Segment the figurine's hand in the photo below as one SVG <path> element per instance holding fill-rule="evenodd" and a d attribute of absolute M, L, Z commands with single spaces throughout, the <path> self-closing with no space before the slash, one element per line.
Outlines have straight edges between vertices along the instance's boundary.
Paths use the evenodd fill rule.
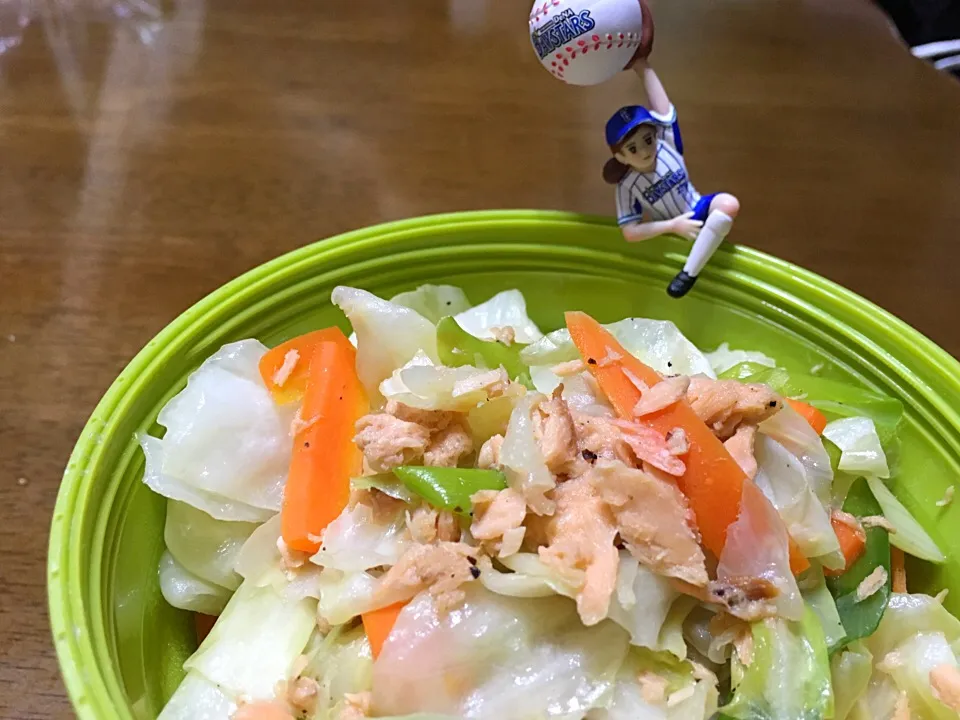
<path fill-rule="evenodd" d="M 670 223 L 670 228 L 669 232 L 676 234 L 691 240 L 695 240 L 703 223 L 700 221 L 692 219 L 693 213 L 689 212 L 681 216 L 674 218 Z"/>
<path fill-rule="evenodd" d="M 642 17 L 642 21 L 641 36 L 638 48 L 626 69 L 632 69 L 636 64 L 645 62 L 652 52 L 655 30 L 653 16 L 649 6 L 647 0 L 638 0 L 641 7 Z"/>

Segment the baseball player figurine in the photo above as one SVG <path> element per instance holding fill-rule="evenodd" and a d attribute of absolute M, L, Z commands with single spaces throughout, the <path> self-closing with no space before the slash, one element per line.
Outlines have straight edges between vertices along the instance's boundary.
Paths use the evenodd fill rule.
<path fill-rule="evenodd" d="M 670 233 L 695 241 L 683 269 L 671 282 L 667 291 L 673 298 L 683 297 L 693 286 L 699 273 L 727 235 L 740 208 L 738 199 L 729 193 L 698 194 L 688 177 L 683 155 L 684 150 L 676 112 L 656 74 L 646 61 L 639 61 L 632 66 L 644 84 L 649 107 L 636 105 L 623 107 L 612 116 L 606 126 L 606 141 L 613 155 L 603 168 L 603 176 L 608 183 L 616 185 L 617 219 L 626 241 L 637 242 Z"/>
<path fill-rule="evenodd" d="M 690 291 L 703 267 L 726 237 L 739 210 L 739 202 L 733 195 L 722 193 L 700 196 L 689 181 L 683 155 L 683 147 L 675 110 L 657 76 L 647 62 L 653 43 L 654 21 L 646 0 L 536 0 L 530 13 L 530 41 L 543 67 L 557 78 L 571 85 L 593 85 L 602 83 L 629 67 L 642 79 L 649 107 L 634 105 L 621 108 L 607 121 L 606 140 L 614 157 L 604 165 L 604 180 L 617 186 L 616 199 L 618 222 L 627 241 L 637 242 L 669 233 L 695 241 L 683 269 L 671 282 L 667 292 L 678 299 Z"/>

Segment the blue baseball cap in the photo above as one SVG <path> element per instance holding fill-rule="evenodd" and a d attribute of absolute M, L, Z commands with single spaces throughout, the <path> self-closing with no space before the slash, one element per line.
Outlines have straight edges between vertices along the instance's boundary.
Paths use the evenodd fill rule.
<path fill-rule="evenodd" d="M 638 127 L 645 124 L 659 124 L 649 111 L 641 106 L 635 105 L 622 107 L 608 121 L 606 125 L 606 141 L 609 147 L 613 147 L 618 144 L 634 130 Z"/>

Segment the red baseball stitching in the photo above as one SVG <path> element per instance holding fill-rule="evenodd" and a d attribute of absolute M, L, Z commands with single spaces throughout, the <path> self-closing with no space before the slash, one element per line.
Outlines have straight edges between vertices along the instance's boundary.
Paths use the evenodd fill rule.
<path fill-rule="evenodd" d="M 555 56 L 563 64 L 559 64 L 555 61 L 551 63 L 551 67 L 547 68 L 550 72 L 560 79 L 564 78 L 566 68 L 570 65 L 570 61 L 576 58 L 579 50 L 584 55 L 590 48 L 581 46 L 577 49 L 569 45 L 559 49 Z M 635 47 L 639 45 L 639 34 L 635 33 L 627 33 L 625 37 L 629 39 L 621 40 L 615 47 L 612 42 L 606 45 L 605 49 L 619 48 L 624 47 Z M 597 43 L 592 46 L 595 51 L 601 49 L 603 43 Z M 565 57 L 558 51 L 564 50 L 570 55 Z M 624 37 L 624 33 L 619 33 L 619 37 Z M 608 34 L 608 37 L 613 37 Z"/>
<path fill-rule="evenodd" d="M 543 5 L 534 9 L 530 16 L 529 21 L 531 25 L 538 21 L 542 15 L 546 15 L 549 11 L 551 6 L 556 7 L 561 5 L 562 0 L 548 0 L 543 3 Z"/>
<path fill-rule="evenodd" d="M 579 38 L 575 48 L 571 44 L 557 50 L 555 56 L 562 64 L 553 61 L 548 69 L 553 74 L 559 78 L 563 79 L 565 68 L 569 66 L 571 60 L 577 57 L 578 50 L 583 54 L 587 53 L 590 48 L 585 40 Z M 618 32 L 616 40 L 620 41 L 616 45 L 612 44 L 614 39 L 612 33 L 606 33 L 606 44 L 605 49 L 609 50 L 614 48 L 635 47 L 639 45 L 639 34 Z M 542 5 L 535 7 L 528 20 L 531 26 L 540 20 L 542 16 L 548 15 L 551 9 L 560 6 L 564 0 L 545 0 Z M 599 35 L 594 34 L 591 38 L 594 51 L 600 51 L 603 42 Z M 564 50 L 569 54 L 569 58 L 564 56 L 559 52 Z"/>

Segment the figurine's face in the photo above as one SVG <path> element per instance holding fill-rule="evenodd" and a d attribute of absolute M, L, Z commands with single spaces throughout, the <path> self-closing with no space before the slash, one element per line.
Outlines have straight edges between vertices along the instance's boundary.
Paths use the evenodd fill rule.
<path fill-rule="evenodd" d="M 632 134 L 615 155 L 616 159 L 640 172 L 650 172 L 655 168 L 657 152 L 657 137 L 655 128 L 644 124 Z"/>

